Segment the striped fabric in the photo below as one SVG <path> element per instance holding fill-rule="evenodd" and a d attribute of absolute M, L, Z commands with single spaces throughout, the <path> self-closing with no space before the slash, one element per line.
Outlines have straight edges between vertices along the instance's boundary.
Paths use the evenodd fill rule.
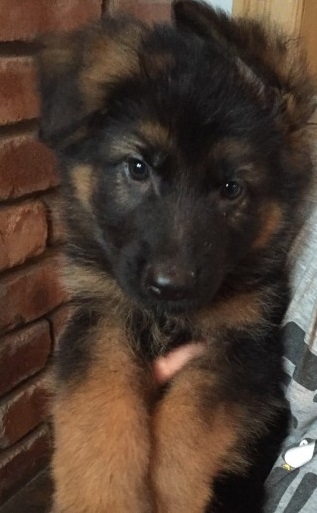
<path fill-rule="evenodd" d="M 308 218 L 300 233 L 294 242 L 290 256 L 290 263 L 292 271 L 293 297 L 286 316 L 283 330 L 286 350 L 285 357 L 285 369 L 287 374 L 288 384 L 286 393 L 290 403 L 292 414 L 292 423 L 290 433 L 284 444 L 283 449 L 267 482 L 268 499 L 265 513 L 317 513 L 317 181 L 310 192 L 306 206 L 308 210 Z"/>

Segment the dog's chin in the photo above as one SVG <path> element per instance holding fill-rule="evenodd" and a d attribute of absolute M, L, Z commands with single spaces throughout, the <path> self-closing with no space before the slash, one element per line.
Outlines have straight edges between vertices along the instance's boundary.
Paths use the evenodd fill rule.
<path fill-rule="evenodd" d="M 159 315 L 167 314 L 174 315 L 179 315 L 188 314 L 199 309 L 201 305 L 200 305 L 199 301 L 191 300 L 169 301 L 164 301 L 160 300 L 156 301 L 150 300 L 145 302 L 143 300 L 142 302 L 145 307 L 152 310 Z"/>
<path fill-rule="evenodd" d="M 131 280 L 121 280 L 117 276 L 117 283 L 123 291 L 139 308 L 148 310 L 160 316 L 165 314 L 170 315 L 184 315 L 197 312 L 198 311 L 207 308 L 211 305 L 218 293 L 222 283 L 214 283 L 214 287 L 200 289 L 198 288 L 188 297 L 180 299 L 170 300 L 155 297 L 151 294 L 147 292 L 145 288 Z"/>
<path fill-rule="evenodd" d="M 213 289 L 197 291 L 189 297 L 177 300 L 169 300 L 156 298 L 130 282 L 120 282 L 117 278 L 117 283 L 123 291 L 138 308 L 144 309 L 150 311 L 159 316 L 166 315 L 189 315 L 198 311 L 210 307 L 218 293 L 220 288 L 219 284 Z"/>
<path fill-rule="evenodd" d="M 140 307 L 151 311 L 155 314 L 159 316 L 166 315 L 183 315 L 189 314 L 198 310 L 205 307 L 205 301 L 200 300 L 196 297 L 180 300 L 165 300 L 152 298 L 151 296 L 140 293 L 140 294 L 126 290 L 125 291 L 137 305 Z"/>

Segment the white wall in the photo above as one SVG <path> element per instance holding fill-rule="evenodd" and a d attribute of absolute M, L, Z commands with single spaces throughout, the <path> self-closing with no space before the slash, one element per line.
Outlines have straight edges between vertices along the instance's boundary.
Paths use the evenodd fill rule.
<path fill-rule="evenodd" d="M 233 12 L 232 11 L 233 0 L 206 0 L 207 2 L 208 3 L 212 5 L 212 6 L 219 7 L 229 12 Z"/>

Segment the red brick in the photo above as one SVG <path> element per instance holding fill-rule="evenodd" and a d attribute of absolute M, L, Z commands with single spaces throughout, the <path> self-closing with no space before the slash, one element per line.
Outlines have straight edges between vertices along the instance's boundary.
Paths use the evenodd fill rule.
<path fill-rule="evenodd" d="M 36 77 L 36 72 L 34 62 L 31 57 L 2 57 L 0 60 L 0 124 L 6 124 L 36 118 L 39 114 L 39 99 L 37 94 Z"/>
<path fill-rule="evenodd" d="M 0 0 L 0 41 L 28 40 L 47 32 L 59 30 L 66 30 L 71 29 L 92 19 L 99 17 L 101 12 L 101 0 L 60 0 L 56 1 L 42 0 Z"/>
<path fill-rule="evenodd" d="M 54 344 L 57 345 L 60 338 L 74 310 L 74 305 L 68 304 L 61 307 L 57 310 L 50 316 L 50 320 L 53 328 Z"/>
<path fill-rule="evenodd" d="M 51 346 L 50 329 L 49 324 L 45 319 L 30 326 L 3 337 L 0 346 L 0 373 L 1 377 L 0 384 L 0 396 L 6 393 L 26 379 L 43 369 L 46 364 L 51 351 Z"/>
<path fill-rule="evenodd" d="M 170 1 L 156 1 L 150 0 L 146 1 L 138 0 L 119 0 L 115 2 L 115 6 L 117 10 L 123 11 L 133 15 L 142 20 L 149 22 L 155 22 L 164 21 L 170 19 Z"/>
<path fill-rule="evenodd" d="M 10 447 L 39 425 L 48 415 L 48 394 L 47 385 L 43 377 L 34 379 L 30 382 L 23 385 L 0 401 L 0 449 L 4 449 Z"/>
<path fill-rule="evenodd" d="M 31 265 L 17 271 L 10 273 L 0 280 L 0 331 L 4 332 L 27 323 L 41 317 L 66 300 L 67 296 L 61 285 L 59 278 L 59 271 L 61 264 L 59 260 L 56 256 L 51 256 L 44 259 L 39 263 Z"/>
<path fill-rule="evenodd" d="M 46 212 L 43 204 L 38 201 L 30 201 L 19 205 L 0 208 L 0 228 L 2 249 L 0 253 L 0 270 L 6 269 L 22 263 L 28 258 L 43 253 L 46 247 L 47 231 Z"/>
<path fill-rule="evenodd" d="M 59 185 L 59 178 L 57 168 L 57 161 L 52 151 L 31 136 L 16 136 L 0 140 L 0 200 L 18 197 L 37 191 L 42 191 Z"/>
<path fill-rule="evenodd" d="M 49 429 L 47 425 L 43 425 L 38 428 L 21 442 L 13 447 L 5 451 L 0 454 L 0 504 L 7 500 L 11 496 L 22 486 L 47 465 L 51 452 L 51 437 Z"/>
<path fill-rule="evenodd" d="M 42 198 L 47 210 L 48 228 L 48 244 L 51 246 L 57 245 L 65 241 L 66 232 L 66 228 L 61 210 L 60 201 L 60 196 L 59 191 L 55 193 L 46 195 L 46 196 Z"/>

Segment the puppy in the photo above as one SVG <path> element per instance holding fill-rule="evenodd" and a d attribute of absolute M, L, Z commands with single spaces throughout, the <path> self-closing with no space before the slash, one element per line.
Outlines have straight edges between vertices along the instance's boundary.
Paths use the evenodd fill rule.
<path fill-rule="evenodd" d="M 133 19 L 113 18 L 47 42 L 39 55 L 39 79 L 42 102 L 41 136 L 56 152 L 60 161 L 63 200 L 61 207 L 67 226 L 64 277 L 77 308 L 59 345 L 55 367 L 55 395 L 53 411 L 56 447 L 53 462 L 55 489 L 53 513 L 260 513 L 263 509 L 265 480 L 287 430 L 288 408 L 283 393 L 282 346 L 280 326 L 289 298 L 287 251 L 299 225 L 299 207 L 312 175 L 311 145 L 305 125 L 314 108 L 314 92 L 299 44 L 254 21 L 230 18 L 200 2 L 182 0 L 173 3 L 173 24 L 148 27 Z M 153 359 L 189 341 L 206 342 L 204 353 L 188 362 L 163 389 L 156 385 L 152 372 Z"/>

